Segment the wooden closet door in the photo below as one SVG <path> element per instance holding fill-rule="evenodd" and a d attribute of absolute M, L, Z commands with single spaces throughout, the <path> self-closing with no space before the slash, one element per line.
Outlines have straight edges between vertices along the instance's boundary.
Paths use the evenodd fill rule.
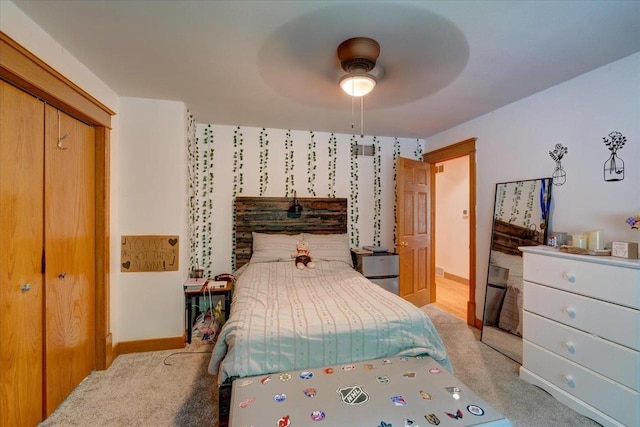
<path fill-rule="evenodd" d="M 43 206 L 43 165 L 44 103 L 0 80 L 0 426 L 35 426 L 42 420 L 42 298 Z M 28 285 L 30 289 L 23 292 L 20 287 Z"/>
<path fill-rule="evenodd" d="M 94 368 L 95 358 L 95 152 L 93 128 L 47 105 L 45 119 L 46 126 L 45 145 L 45 209 L 45 250 L 46 258 L 45 291 L 45 385 L 46 406 L 45 415 L 49 415 Z"/>

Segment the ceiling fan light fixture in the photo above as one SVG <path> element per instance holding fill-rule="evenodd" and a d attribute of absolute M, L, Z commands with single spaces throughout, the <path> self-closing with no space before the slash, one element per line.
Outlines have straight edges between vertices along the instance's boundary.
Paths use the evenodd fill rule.
<path fill-rule="evenodd" d="M 366 73 L 348 73 L 341 78 L 339 83 L 344 92 L 353 97 L 359 97 L 364 96 L 371 92 L 375 88 L 377 81 L 373 75 Z"/>

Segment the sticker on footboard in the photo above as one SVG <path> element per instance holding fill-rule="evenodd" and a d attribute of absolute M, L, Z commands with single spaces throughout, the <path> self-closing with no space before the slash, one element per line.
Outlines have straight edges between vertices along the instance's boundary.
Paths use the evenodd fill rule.
<path fill-rule="evenodd" d="M 348 405 L 359 405 L 364 403 L 368 401 L 369 397 L 368 393 L 364 391 L 362 387 L 358 385 L 353 385 L 337 389 L 337 392 L 340 396 L 341 400 Z"/>

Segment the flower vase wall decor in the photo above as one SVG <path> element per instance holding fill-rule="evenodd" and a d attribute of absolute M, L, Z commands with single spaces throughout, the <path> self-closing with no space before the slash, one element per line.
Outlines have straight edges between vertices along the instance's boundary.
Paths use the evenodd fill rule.
<path fill-rule="evenodd" d="M 604 164 L 604 181 L 620 181 L 624 179 L 624 162 L 621 158 L 617 156 L 617 151 L 622 148 L 623 148 L 626 142 L 626 137 L 620 132 L 615 131 L 608 134 L 608 138 L 603 136 L 603 141 L 611 153 L 610 156 Z"/>
<path fill-rule="evenodd" d="M 568 152 L 568 148 L 563 146 L 560 144 L 556 144 L 554 150 L 549 152 L 550 157 L 556 162 L 556 166 L 554 171 L 552 175 L 553 184 L 558 186 L 563 185 L 566 181 L 566 173 L 562 166 L 561 161 L 564 155 Z"/>

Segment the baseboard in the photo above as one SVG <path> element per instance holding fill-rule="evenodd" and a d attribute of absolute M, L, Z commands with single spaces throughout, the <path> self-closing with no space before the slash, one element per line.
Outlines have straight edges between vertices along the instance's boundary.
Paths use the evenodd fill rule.
<path fill-rule="evenodd" d="M 469 284 L 469 279 L 464 278 L 447 272 L 445 270 L 444 277 L 444 278 L 463 284 L 468 286 Z"/>
<path fill-rule="evenodd" d="M 172 337 L 151 339 L 146 340 L 126 341 L 120 342 L 115 345 L 113 350 L 114 358 L 121 354 L 125 354 L 141 352 L 159 351 L 164 350 L 181 349 L 185 347 L 185 341 L 183 336 L 176 337 Z"/>

